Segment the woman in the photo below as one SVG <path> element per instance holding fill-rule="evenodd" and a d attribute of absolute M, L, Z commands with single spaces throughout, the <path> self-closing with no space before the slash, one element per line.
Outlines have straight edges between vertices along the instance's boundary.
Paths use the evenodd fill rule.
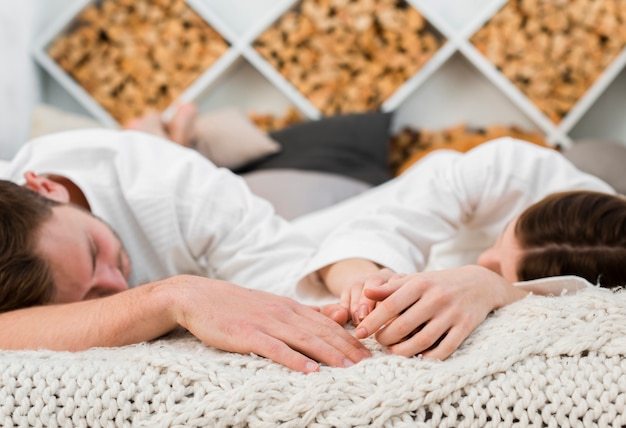
<path fill-rule="evenodd" d="M 324 312 L 342 324 L 351 318 L 360 339 L 375 333 L 378 341 L 389 348 L 389 352 L 408 356 L 417 354 L 440 359 L 448 357 L 491 311 L 516 301 L 529 294 L 560 294 L 564 287 L 574 289 L 580 287 L 581 280 L 569 278 L 512 285 L 517 282 L 561 275 L 577 275 L 589 282 L 612 288 L 623 282 L 622 267 L 626 258 L 626 201 L 602 181 L 578 170 L 556 151 L 509 139 L 501 139 L 483 145 L 465 154 L 444 151 L 428 156 L 402 176 L 359 198 L 294 222 L 303 230 L 323 225 L 310 233 L 323 239 L 316 256 L 309 266 L 310 271 L 318 271 L 321 280 L 340 300 L 340 305 L 325 306 Z M 469 258 L 438 266 L 445 270 L 425 271 L 432 265 L 431 252 L 442 243 L 459 245 L 459 239 L 466 249 L 479 250 Z"/>

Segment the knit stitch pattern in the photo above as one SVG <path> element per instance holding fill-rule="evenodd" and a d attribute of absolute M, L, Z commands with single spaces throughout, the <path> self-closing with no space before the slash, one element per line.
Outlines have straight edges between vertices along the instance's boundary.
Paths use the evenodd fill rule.
<path fill-rule="evenodd" d="M 23 351 L 0 351 L 0 426 L 101 427 L 273 427 L 277 425 L 289 427 L 354 427 L 377 426 L 496 427 L 505 426 L 584 427 L 626 427 L 626 292 L 614 292 L 593 288 L 569 296 L 547 297 L 531 296 L 492 313 L 449 359 L 441 361 L 387 355 L 373 339 L 365 340 L 374 356 L 346 369 L 323 366 L 318 374 L 302 375 L 259 356 L 226 353 L 204 345 L 187 333 L 180 330 L 154 342 L 116 348 L 96 348 L 81 352 Z"/>

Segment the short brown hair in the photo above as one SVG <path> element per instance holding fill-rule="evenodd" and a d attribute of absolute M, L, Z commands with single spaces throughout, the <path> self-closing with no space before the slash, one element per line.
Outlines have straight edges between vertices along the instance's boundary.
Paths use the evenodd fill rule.
<path fill-rule="evenodd" d="M 515 233 L 523 251 L 517 267 L 517 272 L 519 280 L 527 280 L 560 275 L 577 275 L 592 283 L 608 288 L 626 285 L 626 200 L 623 196 L 587 191 L 574 191 L 554 194 L 531 206 L 518 218 L 515 228 Z"/>
<path fill-rule="evenodd" d="M 41 196 L 37 193 L 6 180 L 0 180 L 0 313 L 20 308 L 49 303 L 54 290 L 51 270 L 48 263 L 38 255 L 36 249 L 41 226 L 52 217 L 52 208 L 59 203 Z"/>

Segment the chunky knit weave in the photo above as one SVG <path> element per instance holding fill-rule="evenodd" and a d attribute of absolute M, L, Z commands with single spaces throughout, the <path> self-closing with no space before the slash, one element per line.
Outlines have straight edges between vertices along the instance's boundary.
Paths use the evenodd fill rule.
<path fill-rule="evenodd" d="M 556 298 L 530 297 L 495 312 L 479 327 L 453 356 L 443 362 L 386 355 L 372 340 L 367 341 L 375 356 L 348 369 L 323 367 L 319 373 L 304 376 L 258 356 L 226 353 L 207 347 L 186 333 L 180 332 L 151 343 L 110 349 L 96 349 L 75 353 L 40 351 L 0 351 L 0 426 L 11 426 L 119 427 L 128 426 L 238 426 L 271 427 L 279 424 L 289 427 L 316 426 L 461 426 L 474 427 L 511 425 L 557 427 L 626 426 L 626 292 L 613 293 L 598 289 L 588 289 L 575 295 Z"/>

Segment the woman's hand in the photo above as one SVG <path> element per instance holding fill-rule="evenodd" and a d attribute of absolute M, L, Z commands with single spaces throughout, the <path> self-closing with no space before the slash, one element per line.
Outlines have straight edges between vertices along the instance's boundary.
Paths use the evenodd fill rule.
<path fill-rule="evenodd" d="M 517 288 L 497 274 L 479 266 L 465 266 L 460 268 L 441 271 L 427 272 L 395 277 L 385 284 L 377 287 L 366 287 L 363 293 L 369 299 L 378 302 L 375 308 L 360 323 L 355 333 L 357 338 L 364 338 L 373 334 L 380 343 L 387 346 L 390 353 L 407 356 L 421 354 L 426 357 L 443 360 L 453 353 L 468 336 L 486 317 L 491 311 L 516 301 L 527 295 L 527 291 Z"/>
<path fill-rule="evenodd" d="M 335 295 L 340 297 L 340 303 L 327 305 L 322 308 L 322 313 L 331 318 L 341 325 L 346 324 L 351 318 L 355 325 L 374 308 L 376 303 L 363 295 L 363 289 L 367 287 L 373 287 L 383 284 L 394 274 L 387 269 L 382 269 L 376 264 L 370 261 L 362 259 L 347 259 L 327 266 L 318 271 L 320 277 L 329 290 Z"/>
<path fill-rule="evenodd" d="M 354 282 L 350 287 L 343 292 L 340 298 L 340 305 L 344 308 L 348 308 L 353 325 L 356 326 L 373 310 L 376 304 L 375 300 L 369 298 L 364 292 L 366 290 L 374 290 L 389 282 L 390 280 L 402 278 L 405 275 L 397 275 L 388 269 L 384 268 L 377 272 L 369 275 L 363 280 Z"/>

